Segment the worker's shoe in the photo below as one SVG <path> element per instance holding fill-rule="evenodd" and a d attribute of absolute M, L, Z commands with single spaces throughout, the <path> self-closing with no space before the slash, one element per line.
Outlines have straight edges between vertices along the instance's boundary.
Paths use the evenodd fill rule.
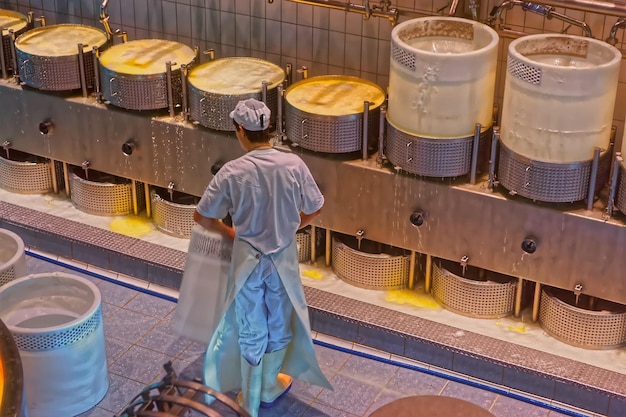
<path fill-rule="evenodd" d="M 293 379 L 288 375 L 280 373 L 286 349 L 270 353 L 266 353 L 263 358 L 261 401 L 259 405 L 263 408 L 269 408 L 273 406 L 275 402 L 288 392 L 292 385 Z"/>
<path fill-rule="evenodd" d="M 261 398 L 262 370 L 263 368 L 263 358 L 257 366 L 251 366 L 245 358 L 241 357 L 242 390 L 237 397 L 237 401 L 243 408 L 247 410 L 251 417 L 258 417 Z"/>

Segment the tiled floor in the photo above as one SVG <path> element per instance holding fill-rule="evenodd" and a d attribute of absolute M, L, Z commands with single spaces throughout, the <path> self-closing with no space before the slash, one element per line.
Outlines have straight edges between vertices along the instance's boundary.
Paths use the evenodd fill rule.
<path fill-rule="evenodd" d="M 465 399 L 486 408 L 497 417 L 533 417 L 588 416 L 578 411 L 570 411 L 537 399 L 519 400 L 505 394 L 505 389 L 465 380 L 461 377 L 423 368 L 417 363 L 405 361 L 367 348 L 351 345 L 346 342 L 317 333 L 315 349 L 321 366 L 335 390 L 331 391 L 295 381 L 291 392 L 272 409 L 261 409 L 260 417 L 287 416 L 315 417 L 319 416 L 342 417 L 367 416 L 380 407 L 398 398 L 413 395 L 443 395 Z M 120 277 L 86 265 L 72 264 L 68 269 L 67 264 L 47 261 L 38 256 L 27 256 L 27 273 L 35 273 L 59 271 L 84 276 L 98 286 L 103 298 L 103 309 L 110 387 L 104 399 L 92 409 L 80 417 L 111 417 L 122 410 L 125 405 L 148 384 L 161 379 L 164 374 L 162 365 L 171 360 L 179 376 L 190 380 L 201 376 L 205 346 L 178 336 L 172 328 L 171 316 L 176 304 L 162 296 L 148 293 L 139 286 L 133 289 L 111 281 Z M 52 411 L 49 417 L 69 417 L 55 415 Z M 140 283 L 131 279 L 127 278 L 127 282 Z"/>

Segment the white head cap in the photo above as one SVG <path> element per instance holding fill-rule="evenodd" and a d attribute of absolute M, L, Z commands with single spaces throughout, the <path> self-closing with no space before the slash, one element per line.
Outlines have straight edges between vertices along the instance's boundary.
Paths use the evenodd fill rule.
<path fill-rule="evenodd" d="M 245 129 L 251 131 L 261 131 L 266 130 L 269 126 L 271 111 L 264 102 L 254 99 L 249 99 L 245 100 L 239 101 L 234 110 L 230 114 L 230 116 L 234 121 Z"/>

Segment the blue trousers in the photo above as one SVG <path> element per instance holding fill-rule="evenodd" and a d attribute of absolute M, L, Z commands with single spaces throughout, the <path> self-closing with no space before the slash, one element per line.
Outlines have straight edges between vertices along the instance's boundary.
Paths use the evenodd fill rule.
<path fill-rule="evenodd" d="M 238 340 L 242 355 L 251 365 L 255 366 L 259 364 L 264 354 L 284 349 L 292 339 L 291 320 L 293 313 L 293 307 L 283 286 L 277 270 L 270 257 L 266 255 L 262 255 L 259 262 L 235 298 L 235 310 L 238 327 Z"/>

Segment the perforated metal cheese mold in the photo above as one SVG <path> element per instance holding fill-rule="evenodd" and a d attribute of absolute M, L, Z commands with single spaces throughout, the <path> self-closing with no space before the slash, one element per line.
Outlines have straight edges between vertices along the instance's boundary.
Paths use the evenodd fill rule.
<path fill-rule="evenodd" d="M 40 159 L 34 162 L 26 161 L 16 161 L 0 157 L 0 187 L 14 193 L 27 194 L 41 194 L 49 192 L 53 190 L 51 161 Z"/>
<path fill-rule="evenodd" d="M 380 290 L 401 289 L 407 287 L 409 281 L 410 259 L 409 255 L 401 255 L 382 253 L 371 253 L 359 250 L 343 242 L 351 239 L 334 235 L 332 239 L 332 268 L 338 277 L 349 284 L 362 288 Z M 364 246 L 377 243 L 369 241 L 362 241 Z"/>
<path fill-rule="evenodd" d="M 162 197 L 153 189 L 151 192 L 152 212 L 153 221 L 157 229 L 167 234 L 182 238 L 189 238 L 191 235 L 191 230 L 195 223 L 193 219 L 193 214 L 196 208 L 196 204 L 185 204 L 175 201 L 170 201 Z"/>
<path fill-rule="evenodd" d="M 71 199 L 76 208 L 87 213 L 97 215 L 125 215 L 129 214 L 133 211 L 132 194 L 131 188 L 132 184 L 130 180 L 116 179 L 122 183 L 91 181 L 80 177 L 74 173 L 70 173 Z M 143 194 L 140 192 L 136 194 L 138 197 Z"/>
<path fill-rule="evenodd" d="M 500 282 L 489 280 L 478 280 L 462 277 L 450 271 L 452 263 L 447 261 L 433 262 L 432 281 L 432 291 L 433 297 L 447 309 L 462 315 L 479 318 L 496 318 L 510 315 L 514 309 L 515 293 L 518 281 L 512 276 L 509 282 Z M 468 272 L 468 276 L 473 275 Z"/>
<path fill-rule="evenodd" d="M 596 306 L 594 310 L 575 306 L 572 292 L 551 288 L 542 288 L 539 316 L 539 322 L 544 331 L 562 342 L 579 347 L 590 349 L 612 349 L 626 345 L 626 311 L 623 306 L 601 300 L 596 300 Z M 586 296 L 583 302 L 587 301 Z"/>

